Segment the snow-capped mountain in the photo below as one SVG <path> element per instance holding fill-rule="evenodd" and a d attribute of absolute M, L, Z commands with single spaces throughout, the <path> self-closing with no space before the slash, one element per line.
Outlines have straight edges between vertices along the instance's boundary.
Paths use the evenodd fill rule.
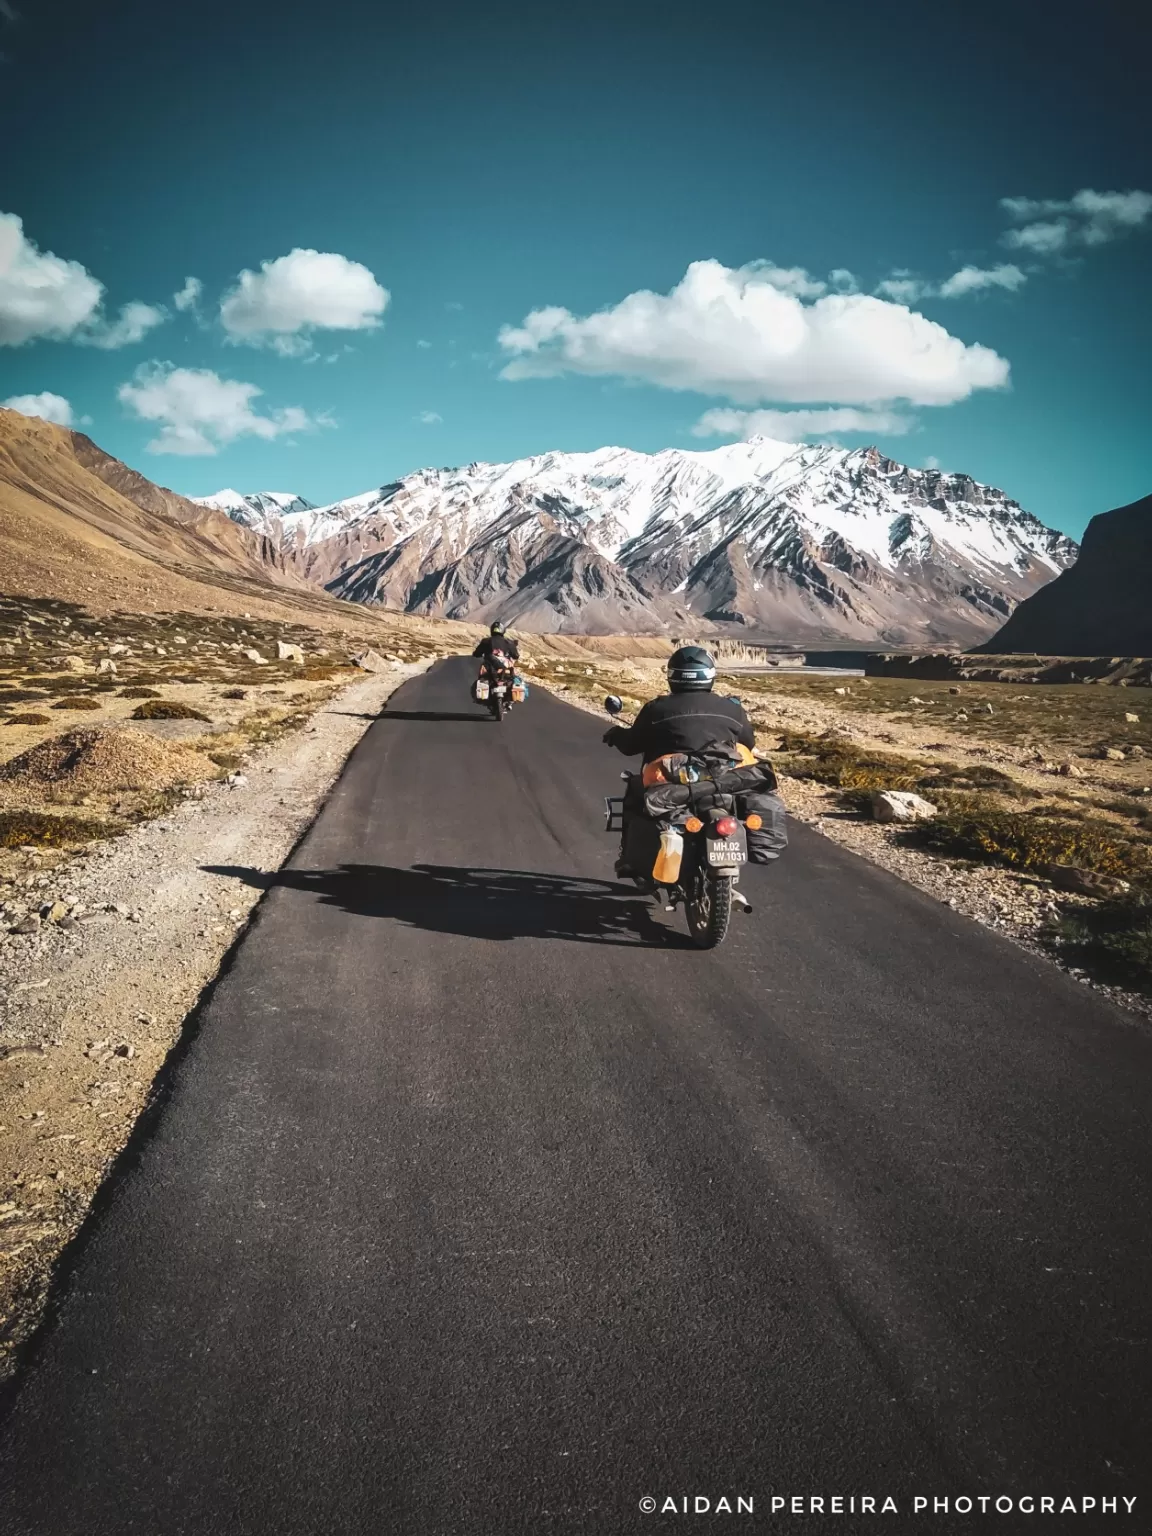
<path fill-rule="evenodd" d="M 231 489 L 225 489 L 209 497 L 189 498 L 200 505 L 224 512 L 236 522 L 268 533 L 274 531 L 271 524 L 286 513 L 310 510 L 310 502 L 290 493 L 264 492 L 244 494 Z"/>
<path fill-rule="evenodd" d="M 298 571 L 342 597 L 435 616 L 486 621 L 497 617 L 527 630 L 579 633 L 716 631 L 739 625 L 747 638 L 805 643 L 848 640 L 902 644 L 972 643 L 992 633 L 1019 602 L 1074 562 L 1077 547 L 997 491 L 962 475 L 906 467 L 870 448 L 855 450 L 757 440 L 705 451 L 552 453 L 510 463 L 423 470 L 360 496 L 315 509 L 298 498 L 225 492 L 204 501 L 246 521 L 257 517 Z M 231 513 L 226 497 L 244 503 Z"/>

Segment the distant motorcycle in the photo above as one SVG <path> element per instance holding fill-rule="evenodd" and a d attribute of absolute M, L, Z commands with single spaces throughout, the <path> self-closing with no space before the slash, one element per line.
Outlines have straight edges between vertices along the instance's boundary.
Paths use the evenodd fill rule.
<path fill-rule="evenodd" d="M 473 686 L 473 698 L 480 703 L 486 703 L 490 713 L 497 722 L 501 722 L 504 715 L 513 703 L 523 702 L 527 696 L 527 688 L 516 674 L 512 665 L 499 665 L 494 657 L 482 666 L 480 673 Z"/>
<path fill-rule="evenodd" d="M 690 938 L 698 948 L 714 948 L 726 937 L 734 904 L 750 914 L 753 908 L 738 887 L 740 868 L 749 861 L 747 829 L 760 830 L 761 817 L 753 813 L 742 820 L 736 813 L 734 795 L 721 793 L 707 776 L 709 765 L 686 754 L 680 783 L 687 787 L 687 795 L 665 795 L 665 800 L 681 799 L 681 805 L 668 804 L 656 818 L 639 804 L 640 776 L 623 772 L 620 777 L 632 787 L 632 796 L 605 797 L 606 832 L 624 831 L 626 802 L 633 800 L 626 833 L 628 862 L 635 868 L 649 867 L 651 872 L 633 877 L 640 890 L 658 897 L 666 912 L 684 906 Z M 615 717 L 623 708 L 621 699 L 610 695 L 605 701 L 605 709 Z"/>

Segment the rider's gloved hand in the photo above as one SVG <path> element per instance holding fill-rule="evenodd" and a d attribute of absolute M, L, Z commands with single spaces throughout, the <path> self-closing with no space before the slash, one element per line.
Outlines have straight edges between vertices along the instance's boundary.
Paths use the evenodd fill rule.
<path fill-rule="evenodd" d="M 612 725 L 604 735 L 602 739 L 604 744 L 611 746 L 615 746 L 617 740 L 624 730 L 618 725 Z"/>

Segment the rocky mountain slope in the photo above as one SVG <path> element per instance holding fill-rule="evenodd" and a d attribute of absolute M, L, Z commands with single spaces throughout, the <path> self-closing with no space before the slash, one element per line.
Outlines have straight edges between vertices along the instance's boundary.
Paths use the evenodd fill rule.
<path fill-rule="evenodd" d="M 1095 516 L 1087 526 L 1077 564 L 1017 608 L 1006 625 L 980 649 L 990 652 L 1035 652 L 1060 656 L 1152 656 L 1152 495 L 1125 507 Z"/>
<path fill-rule="evenodd" d="M 707 451 L 552 453 L 510 463 L 423 470 L 374 491 L 323 507 L 295 506 L 287 493 L 240 497 L 233 491 L 203 500 L 276 539 L 290 567 L 342 597 L 422 614 L 484 622 L 496 617 L 530 631 L 596 634 L 741 633 L 769 643 L 848 641 L 894 645 L 972 644 L 989 636 L 1018 604 L 1072 563 L 1077 547 L 997 491 L 965 476 L 908 468 L 871 449 L 853 450 L 756 440 Z"/>
<path fill-rule="evenodd" d="M 241 614 L 356 636 L 358 642 L 386 646 L 390 634 L 444 628 L 346 604 L 303 579 L 288 563 L 277 540 L 156 485 L 99 449 L 85 435 L 0 407 L 0 591 L 15 598 L 46 599 L 78 604 L 94 612 Z"/>

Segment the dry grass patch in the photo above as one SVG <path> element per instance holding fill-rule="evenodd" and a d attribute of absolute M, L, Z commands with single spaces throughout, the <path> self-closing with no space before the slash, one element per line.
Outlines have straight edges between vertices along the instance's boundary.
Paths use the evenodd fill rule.
<path fill-rule="evenodd" d="M 31 811 L 0 811 L 0 848 L 11 849 L 28 846 L 62 848 L 117 835 L 124 830 L 121 824 L 72 816 Z"/>
<path fill-rule="evenodd" d="M 1008 810 L 984 796 L 954 798 L 943 805 L 937 817 L 916 830 L 917 839 L 938 852 L 1044 873 L 1050 866 L 1061 865 L 1152 887 L 1152 849 L 1147 843 L 1124 833 L 1115 823 L 1085 815 L 1079 818 L 1055 815 L 1043 803 L 1029 810 Z"/>
<path fill-rule="evenodd" d="M 63 698 L 51 706 L 54 710 L 79 711 L 98 711 L 102 707 L 99 701 L 86 696 L 75 695 Z"/>
<path fill-rule="evenodd" d="M 158 698 L 141 703 L 132 713 L 131 719 L 144 721 L 151 720 L 194 720 L 208 722 L 210 718 L 193 707 L 178 701 L 174 701 Z"/>

